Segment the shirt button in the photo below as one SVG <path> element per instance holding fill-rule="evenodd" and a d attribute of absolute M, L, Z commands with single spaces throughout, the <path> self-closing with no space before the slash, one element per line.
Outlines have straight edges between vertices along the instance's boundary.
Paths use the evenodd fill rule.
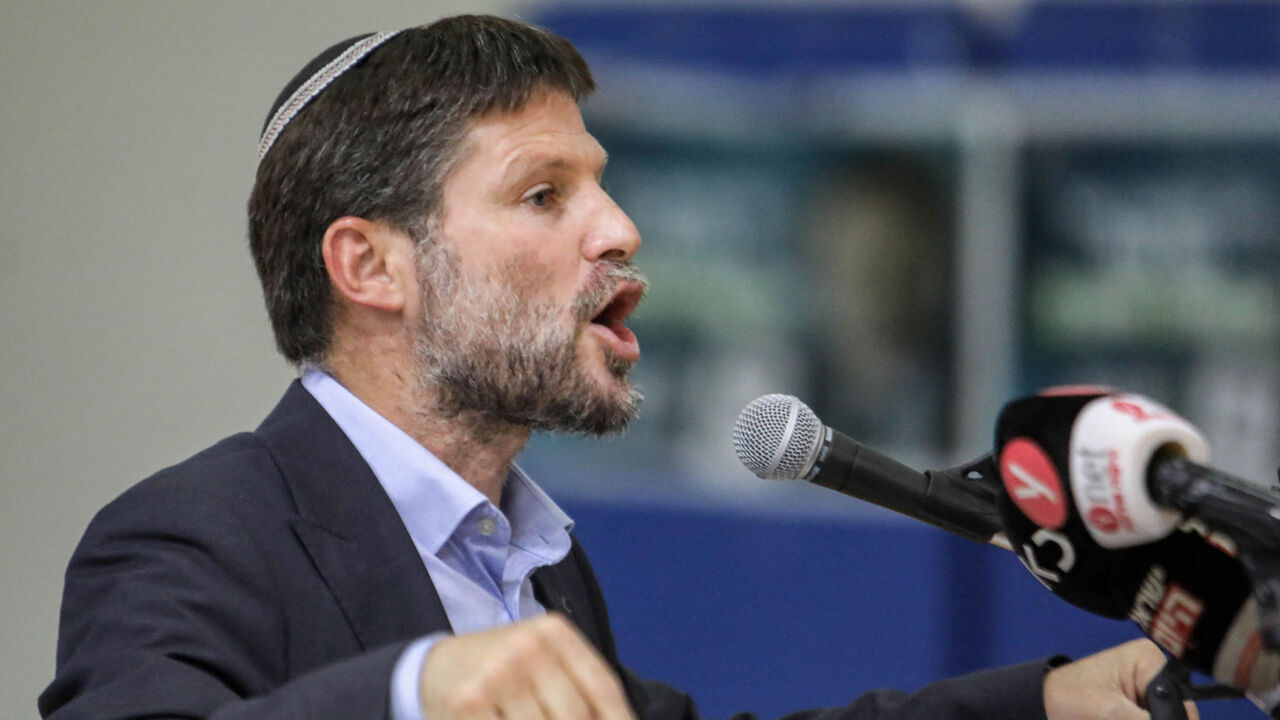
<path fill-rule="evenodd" d="M 497 523 L 492 517 L 483 517 L 478 521 L 477 526 L 478 531 L 483 535 L 486 536 L 492 535 L 497 529 Z"/>

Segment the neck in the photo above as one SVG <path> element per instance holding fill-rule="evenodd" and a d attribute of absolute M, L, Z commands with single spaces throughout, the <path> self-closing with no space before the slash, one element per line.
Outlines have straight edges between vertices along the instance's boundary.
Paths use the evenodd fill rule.
<path fill-rule="evenodd" d="M 530 433 L 529 428 L 500 423 L 471 412 L 465 412 L 453 417 L 442 417 L 436 412 L 419 410 L 412 429 L 406 431 L 490 500 L 496 506 L 500 506 L 502 489 L 510 467 L 515 457 L 527 443 Z M 435 408 L 434 403 L 420 407 Z"/>
<path fill-rule="evenodd" d="M 424 387 L 409 363 L 395 360 L 400 354 L 369 353 L 367 346 L 362 353 L 342 353 L 336 348 L 324 365 L 325 370 L 356 397 L 412 437 L 484 495 L 496 506 L 500 506 L 503 485 L 511 463 L 527 442 L 530 434 L 529 428 L 499 422 L 475 412 L 442 413 L 433 390 Z"/>

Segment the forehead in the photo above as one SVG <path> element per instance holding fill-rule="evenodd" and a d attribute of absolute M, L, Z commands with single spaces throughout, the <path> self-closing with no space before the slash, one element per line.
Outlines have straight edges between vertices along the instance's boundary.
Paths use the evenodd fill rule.
<path fill-rule="evenodd" d="M 532 166 L 548 164 L 564 168 L 581 167 L 596 173 L 602 167 L 607 156 L 599 143 L 587 132 L 576 102 L 566 93 L 554 91 L 542 91 L 534 94 L 525 106 L 515 111 L 495 111 L 476 118 L 471 124 L 464 142 L 465 151 L 455 169 L 455 175 L 471 175 L 482 173 L 488 175 L 515 176 Z"/>

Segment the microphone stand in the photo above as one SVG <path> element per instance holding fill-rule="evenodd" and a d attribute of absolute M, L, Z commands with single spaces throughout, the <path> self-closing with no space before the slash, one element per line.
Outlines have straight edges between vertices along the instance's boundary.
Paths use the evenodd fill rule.
<path fill-rule="evenodd" d="M 1258 613 L 1259 635 L 1262 645 L 1273 652 L 1280 652 L 1280 497 L 1265 489 L 1178 456 L 1166 455 L 1152 461 L 1148 485 L 1155 503 L 1181 511 L 1186 516 L 1199 518 L 1212 528 L 1227 535 L 1236 544 L 1238 555 L 1253 584 L 1253 595 Z M 1184 676 L 1174 671 L 1168 679 L 1156 678 L 1175 690 L 1190 688 Z M 1207 695 L 1188 695 L 1185 699 L 1220 697 L 1214 688 L 1192 688 L 1194 692 L 1215 691 Z M 1269 715 L 1274 720 L 1280 720 L 1280 701 L 1271 697 L 1274 704 Z M 1170 669 L 1167 664 L 1161 675 Z"/>

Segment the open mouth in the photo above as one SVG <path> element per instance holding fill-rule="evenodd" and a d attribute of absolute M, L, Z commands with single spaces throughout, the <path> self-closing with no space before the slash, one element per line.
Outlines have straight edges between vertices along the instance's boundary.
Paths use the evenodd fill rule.
<path fill-rule="evenodd" d="M 590 325 L 606 342 L 615 355 L 623 359 L 635 361 L 639 356 L 639 345 L 634 333 L 624 323 L 626 319 L 639 303 L 644 293 L 644 285 L 637 282 L 626 282 L 621 284 L 610 299 L 590 320 Z"/>

